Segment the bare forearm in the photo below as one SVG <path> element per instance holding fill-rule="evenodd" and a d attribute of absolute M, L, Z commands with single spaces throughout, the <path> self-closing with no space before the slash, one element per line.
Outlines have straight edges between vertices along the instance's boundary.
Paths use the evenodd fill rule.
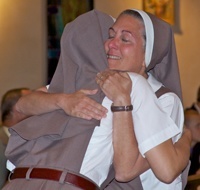
<path fill-rule="evenodd" d="M 29 116 L 34 115 L 38 115 L 56 110 L 61 108 L 58 105 L 58 104 L 61 94 L 51 94 L 46 92 L 38 91 L 31 92 L 33 93 L 27 95 L 20 98 L 15 107 L 17 111 Z"/>
<path fill-rule="evenodd" d="M 188 129 L 187 131 L 186 128 L 183 134 L 183 135 L 179 140 L 179 141 L 174 144 L 173 144 L 171 139 L 170 139 L 155 147 L 145 153 L 145 159 L 140 155 L 137 160 L 134 166 L 134 168 L 131 174 L 133 178 L 139 175 L 145 171 L 149 168 L 151 168 L 157 178 L 161 181 L 165 183 L 171 183 L 177 176 L 181 174 L 184 169 L 187 165 L 189 160 L 190 152 L 191 134 Z"/>
<path fill-rule="evenodd" d="M 132 170 L 134 166 L 139 155 L 138 145 L 135 137 L 134 128 L 133 124 L 132 111 L 121 111 L 119 112 L 113 112 L 113 135 L 114 157 L 114 163 L 116 174 L 116 179 L 120 181 L 127 181 L 131 179 L 130 177 L 130 173 L 132 173 Z M 120 95 L 120 97 L 115 100 L 114 105 L 115 106 L 123 106 L 130 105 L 131 103 L 130 96 L 129 94 L 124 96 Z"/>
<path fill-rule="evenodd" d="M 120 181 L 126 181 L 130 180 L 130 172 L 134 166 L 139 154 L 137 144 L 134 133 L 133 128 L 131 112 L 125 112 L 121 113 L 114 113 L 113 123 L 114 125 L 113 132 L 113 136 L 114 156 L 114 163 L 116 174 L 116 179 Z"/>
<path fill-rule="evenodd" d="M 67 94 L 61 93 L 59 94 L 49 93 L 43 88 L 42 90 L 36 91 L 21 98 L 16 105 L 16 110 L 19 112 L 24 114 L 28 116 L 34 115 L 38 115 L 54 111 L 60 109 L 62 109 L 66 114 L 77 117 L 89 120 L 93 118 L 99 120 L 102 118 L 106 116 L 107 110 L 106 108 L 105 108 L 100 104 L 88 97 L 87 95 L 92 95 L 96 94 L 97 90 L 85 90 L 83 89 L 78 91 L 71 94 Z"/>
<path fill-rule="evenodd" d="M 189 159 L 190 151 L 190 146 L 191 138 L 190 134 L 183 134 L 183 137 L 175 144 L 173 144 L 171 140 L 166 141 L 163 143 L 152 149 L 145 154 L 146 158 L 148 161 L 150 166 L 157 178 L 166 183 L 170 183 L 183 171 L 187 164 Z M 159 171 L 162 169 L 162 172 Z"/>

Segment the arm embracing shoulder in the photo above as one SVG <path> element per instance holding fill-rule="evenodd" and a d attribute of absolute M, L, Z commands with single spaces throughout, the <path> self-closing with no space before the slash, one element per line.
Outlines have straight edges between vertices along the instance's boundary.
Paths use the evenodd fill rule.
<path fill-rule="evenodd" d="M 20 98 L 15 107 L 15 109 L 19 112 L 24 114 L 28 116 L 34 115 L 38 115 L 54 111 L 60 109 L 64 110 L 66 114 L 73 116 L 78 117 L 89 120 L 93 118 L 98 120 L 106 116 L 107 110 L 106 108 L 105 108 L 100 104 L 88 97 L 87 95 L 92 95 L 96 94 L 97 90 L 87 90 L 83 89 L 75 92 L 71 94 L 59 93 L 50 93 L 48 92 L 46 87 L 43 87 L 31 93 Z"/>

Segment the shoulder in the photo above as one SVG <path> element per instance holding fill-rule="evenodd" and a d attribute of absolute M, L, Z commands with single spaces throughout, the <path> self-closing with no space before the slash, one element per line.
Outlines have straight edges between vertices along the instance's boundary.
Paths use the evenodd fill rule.
<path fill-rule="evenodd" d="M 177 126 L 181 129 L 183 127 L 184 117 L 184 111 L 182 103 L 178 96 L 174 93 L 172 92 L 168 92 L 170 93 L 166 93 L 159 97 L 158 99 L 163 110 L 165 112 L 173 119 Z"/>
<path fill-rule="evenodd" d="M 175 93 L 171 92 L 166 92 L 168 93 L 165 93 L 158 98 L 160 103 L 162 104 L 162 107 L 175 107 L 179 106 L 177 107 L 181 106 L 182 108 L 182 103 L 180 99 Z"/>

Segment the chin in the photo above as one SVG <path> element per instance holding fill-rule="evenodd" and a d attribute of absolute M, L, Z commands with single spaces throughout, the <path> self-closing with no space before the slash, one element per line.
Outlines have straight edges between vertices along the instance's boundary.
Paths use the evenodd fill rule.
<path fill-rule="evenodd" d="M 116 67 L 116 63 L 115 65 L 111 64 L 113 65 L 109 64 L 108 67 L 110 70 L 118 70 L 120 69 Z"/>

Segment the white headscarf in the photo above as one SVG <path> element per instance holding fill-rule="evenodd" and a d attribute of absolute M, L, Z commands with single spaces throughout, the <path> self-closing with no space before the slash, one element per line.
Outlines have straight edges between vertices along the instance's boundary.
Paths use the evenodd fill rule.
<path fill-rule="evenodd" d="M 138 12 L 141 16 L 143 19 L 144 25 L 145 25 L 146 41 L 145 58 L 145 62 L 147 68 L 150 63 L 153 49 L 154 41 L 154 30 L 152 22 L 150 18 L 147 14 L 147 13 L 141 10 L 139 10 L 133 9 L 133 10 Z"/>

